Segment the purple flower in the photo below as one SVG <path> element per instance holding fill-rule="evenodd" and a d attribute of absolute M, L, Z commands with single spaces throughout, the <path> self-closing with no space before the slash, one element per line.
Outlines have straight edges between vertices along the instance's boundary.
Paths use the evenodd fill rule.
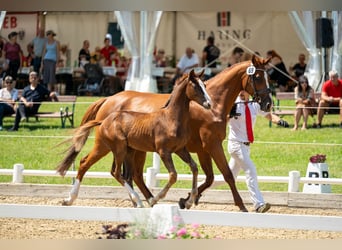
<path fill-rule="evenodd" d="M 311 163 L 324 163 L 326 160 L 326 155 L 320 154 L 316 154 L 318 155 L 311 156 L 309 159 Z"/>

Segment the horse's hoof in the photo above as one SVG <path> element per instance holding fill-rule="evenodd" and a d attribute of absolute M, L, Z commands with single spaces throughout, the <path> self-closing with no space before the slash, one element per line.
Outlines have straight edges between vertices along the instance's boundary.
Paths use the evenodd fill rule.
<path fill-rule="evenodd" d="M 136 208 L 144 208 L 144 205 L 142 203 L 141 205 L 137 205 Z"/>
<path fill-rule="evenodd" d="M 245 208 L 241 209 L 240 208 L 240 212 L 247 212 L 248 214 L 248 210 Z"/>
<path fill-rule="evenodd" d="M 63 200 L 61 204 L 63 205 L 61 206 L 71 206 L 71 205 L 70 201 L 66 200 Z"/>
<path fill-rule="evenodd" d="M 192 205 L 191 203 L 186 203 L 185 207 L 187 208 L 185 209 L 189 209 L 193 206 Z"/>
<path fill-rule="evenodd" d="M 183 198 L 180 198 L 179 202 L 178 202 L 180 209 L 184 209 L 186 206 L 185 205 L 187 200 Z"/>
<path fill-rule="evenodd" d="M 202 195 L 200 194 L 198 195 L 197 196 L 194 203 L 195 203 L 196 207 L 199 203 L 199 199 L 200 199 Z"/>
<path fill-rule="evenodd" d="M 151 207 L 152 207 L 158 202 L 153 198 L 149 199 L 149 202 L 148 202 L 150 206 Z"/>

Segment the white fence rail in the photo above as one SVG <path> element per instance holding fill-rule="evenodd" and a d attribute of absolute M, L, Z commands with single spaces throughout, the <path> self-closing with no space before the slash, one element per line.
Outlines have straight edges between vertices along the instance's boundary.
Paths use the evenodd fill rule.
<path fill-rule="evenodd" d="M 342 217 L 334 216 L 295 215 L 283 214 L 265 214 L 232 212 L 197 210 L 179 210 L 178 206 L 165 204 L 158 204 L 151 208 L 121 208 L 99 207 L 73 206 L 69 207 L 61 206 L 35 205 L 5 204 L 0 204 L 0 217 L 5 218 L 23 218 L 46 219 L 71 220 L 105 221 L 128 222 L 138 222 L 138 218 L 142 220 L 157 222 L 159 225 L 152 225 L 159 230 L 163 230 L 171 228 L 175 223 L 173 219 L 175 215 L 179 216 L 184 224 L 190 224 L 194 223 L 204 225 L 230 226 L 245 227 L 295 229 L 300 230 L 314 230 L 333 231 L 337 232 L 342 231 Z"/>
<path fill-rule="evenodd" d="M 299 171 L 290 171 L 288 176 L 258 176 L 258 181 L 266 183 L 288 183 L 288 192 L 299 192 L 299 183 L 322 184 L 327 184 L 342 185 L 342 178 L 322 178 L 300 177 Z M 15 164 L 13 169 L 0 169 L 0 175 L 13 175 L 12 182 L 15 183 L 23 183 L 23 176 L 35 176 L 58 177 L 60 176 L 56 171 L 52 170 L 28 170 L 23 168 L 25 167 L 21 164 Z M 149 168 L 147 172 L 143 174 L 146 180 L 146 183 L 149 188 L 156 187 L 157 180 L 167 180 L 169 177 L 169 175 L 164 173 L 157 173 L 153 168 Z M 85 175 L 86 178 L 113 178 L 109 172 L 100 172 L 88 171 Z M 212 188 L 218 185 L 226 184 L 222 175 L 215 175 L 213 185 L 211 186 Z M 188 174 L 178 174 L 177 180 L 181 180 L 192 181 L 192 175 Z M 68 171 L 65 176 L 68 177 L 75 177 L 78 171 Z M 236 181 L 240 182 L 244 182 L 247 178 L 244 176 L 238 176 Z M 198 181 L 200 182 L 205 180 L 205 175 L 198 175 Z"/>

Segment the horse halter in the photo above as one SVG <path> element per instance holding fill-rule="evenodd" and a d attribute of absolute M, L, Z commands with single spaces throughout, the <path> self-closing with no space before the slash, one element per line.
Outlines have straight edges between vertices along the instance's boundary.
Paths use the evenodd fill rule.
<path fill-rule="evenodd" d="M 271 93 L 271 89 L 269 88 L 268 77 L 267 71 L 263 69 L 257 68 L 252 64 L 246 69 L 247 76 L 248 74 L 248 79 L 247 83 L 248 83 L 251 85 L 254 92 L 253 99 L 254 102 L 256 102 L 260 103 L 261 101 L 261 95 L 265 94 L 269 94 Z M 257 71 L 261 71 L 264 72 L 264 76 L 266 83 L 266 85 L 267 87 L 261 90 L 256 90 L 256 85 L 255 81 L 256 77 L 255 75 Z"/>

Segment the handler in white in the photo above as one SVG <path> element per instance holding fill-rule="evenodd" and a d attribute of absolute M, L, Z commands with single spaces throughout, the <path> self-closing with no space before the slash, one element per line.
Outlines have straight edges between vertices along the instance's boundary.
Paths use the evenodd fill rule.
<path fill-rule="evenodd" d="M 232 109 L 230 116 L 229 123 L 228 151 L 231 156 L 229 163 L 229 166 L 235 179 L 242 168 L 246 175 L 246 183 L 255 209 L 257 213 L 265 213 L 270 209 L 271 205 L 265 202 L 258 186 L 256 167 L 250 157 L 250 145 L 251 143 L 248 139 L 246 126 L 245 103 L 249 101 L 249 94 L 245 91 L 241 91 L 236 101 L 236 110 Z M 250 110 L 252 121 L 252 126 L 253 128 L 258 114 L 279 125 L 285 127 L 289 126 L 287 122 L 272 114 L 261 110 L 259 104 L 255 102 L 249 102 L 248 106 Z"/>

